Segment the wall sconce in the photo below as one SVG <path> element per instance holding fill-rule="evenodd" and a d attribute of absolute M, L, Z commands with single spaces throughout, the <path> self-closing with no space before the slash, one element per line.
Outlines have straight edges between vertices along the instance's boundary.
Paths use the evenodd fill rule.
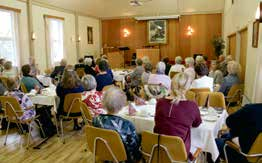
<path fill-rule="evenodd" d="M 37 37 L 36 36 L 35 32 L 32 32 L 31 40 L 32 38 L 32 40 L 36 40 Z"/>
<path fill-rule="evenodd" d="M 123 31 L 124 35 L 122 36 L 127 37 L 130 35 L 130 31 L 128 29 L 124 28 Z"/>
<path fill-rule="evenodd" d="M 77 42 L 80 42 L 81 41 L 81 37 L 79 36 L 78 35 Z"/>
<path fill-rule="evenodd" d="M 190 26 L 188 26 L 187 31 L 187 33 L 185 33 L 189 36 L 192 36 L 194 32 L 194 29 Z"/>
<path fill-rule="evenodd" d="M 256 20 L 260 22 L 262 22 L 262 3 L 261 1 L 257 9 L 256 14 Z"/>

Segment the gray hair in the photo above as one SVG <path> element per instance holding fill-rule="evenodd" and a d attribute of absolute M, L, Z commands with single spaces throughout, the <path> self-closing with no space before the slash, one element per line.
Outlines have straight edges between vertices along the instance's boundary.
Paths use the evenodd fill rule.
<path fill-rule="evenodd" d="M 156 68 L 157 73 L 164 74 L 165 72 L 166 66 L 164 62 L 161 61 L 157 63 Z"/>
<path fill-rule="evenodd" d="M 85 58 L 84 62 L 85 64 L 86 65 L 91 66 L 92 64 L 92 59 L 90 58 Z"/>
<path fill-rule="evenodd" d="M 200 56 L 200 55 L 196 57 L 195 62 L 196 64 L 205 63 L 205 61 L 203 57 L 204 56 Z"/>
<path fill-rule="evenodd" d="M 239 63 L 235 61 L 230 61 L 229 63 L 228 61 L 227 70 L 229 74 L 239 75 L 240 71 L 241 71 L 241 67 Z"/>
<path fill-rule="evenodd" d="M 67 65 L 67 61 L 64 59 L 63 58 L 60 62 L 61 67 L 62 66 L 66 66 Z"/>
<path fill-rule="evenodd" d="M 102 100 L 102 104 L 103 106 L 109 113 L 114 114 L 118 113 L 127 103 L 127 99 L 126 95 L 122 90 L 117 87 L 113 87 L 115 86 L 111 87 L 104 93 Z"/>
<path fill-rule="evenodd" d="M 175 59 L 175 63 L 177 64 L 181 64 L 182 62 L 182 57 L 181 56 L 177 56 Z"/>
<path fill-rule="evenodd" d="M 186 65 L 194 65 L 194 61 L 193 57 L 187 57 L 185 60 Z"/>
<path fill-rule="evenodd" d="M 84 88 L 86 91 L 90 91 L 96 88 L 97 87 L 97 83 L 95 79 L 92 75 L 86 75 L 84 76 L 83 76 L 81 80 Z"/>

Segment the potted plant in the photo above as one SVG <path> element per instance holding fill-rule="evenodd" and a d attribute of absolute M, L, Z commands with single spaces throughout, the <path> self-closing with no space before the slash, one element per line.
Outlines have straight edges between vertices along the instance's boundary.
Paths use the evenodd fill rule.
<path fill-rule="evenodd" d="M 221 36 L 215 36 L 213 40 L 212 41 L 213 47 L 214 45 L 215 54 L 217 58 L 221 55 L 223 54 L 225 47 L 225 42 Z"/>

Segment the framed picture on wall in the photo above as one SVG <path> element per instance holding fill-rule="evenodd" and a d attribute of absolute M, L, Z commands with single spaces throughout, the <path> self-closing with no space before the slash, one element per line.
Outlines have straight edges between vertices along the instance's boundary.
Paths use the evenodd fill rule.
<path fill-rule="evenodd" d="M 148 43 L 151 44 L 166 44 L 167 42 L 168 35 L 167 28 L 167 20 L 151 20 L 149 21 L 148 22 Z"/>
<path fill-rule="evenodd" d="M 88 44 L 93 44 L 93 27 L 88 26 L 87 29 L 87 40 Z"/>
<path fill-rule="evenodd" d="M 259 21 L 255 21 L 253 24 L 253 29 L 252 42 L 252 46 L 255 48 L 259 47 L 258 46 L 259 30 L 259 26 L 260 22 Z"/>

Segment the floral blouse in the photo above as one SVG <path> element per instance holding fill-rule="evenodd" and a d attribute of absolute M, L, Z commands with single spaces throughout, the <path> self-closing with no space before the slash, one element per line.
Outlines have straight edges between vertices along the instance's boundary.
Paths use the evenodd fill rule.
<path fill-rule="evenodd" d="M 128 162 L 134 162 L 135 160 L 139 160 L 140 156 L 139 148 L 140 144 L 140 140 L 136 133 L 136 131 L 134 125 L 129 121 L 120 117 L 113 115 L 108 115 L 102 114 L 97 117 L 93 119 L 93 125 L 96 127 L 98 127 L 106 129 L 114 130 L 119 133 L 126 150 L 128 159 Z"/>
<path fill-rule="evenodd" d="M 102 92 L 96 91 L 97 90 L 93 91 L 83 92 L 83 96 L 84 98 L 83 102 L 87 104 L 86 105 L 90 108 L 92 116 L 96 116 L 100 114 L 106 114 L 106 112 L 102 107 Z"/>
<path fill-rule="evenodd" d="M 18 118 L 21 118 L 19 119 L 23 120 L 29 119 L 35 116 L 36 114 L 35 110 L 33 109 L 26 109 L 34 106 L 33 105 L 33 104 L 30 98 L 22 92 L 18 90 L 13 90 L 15 91 L 9 92 L 9 95 L 17 99 L 20 105 L 20 106 L 22 109 L 24 111 L 22 116 Z"/>

